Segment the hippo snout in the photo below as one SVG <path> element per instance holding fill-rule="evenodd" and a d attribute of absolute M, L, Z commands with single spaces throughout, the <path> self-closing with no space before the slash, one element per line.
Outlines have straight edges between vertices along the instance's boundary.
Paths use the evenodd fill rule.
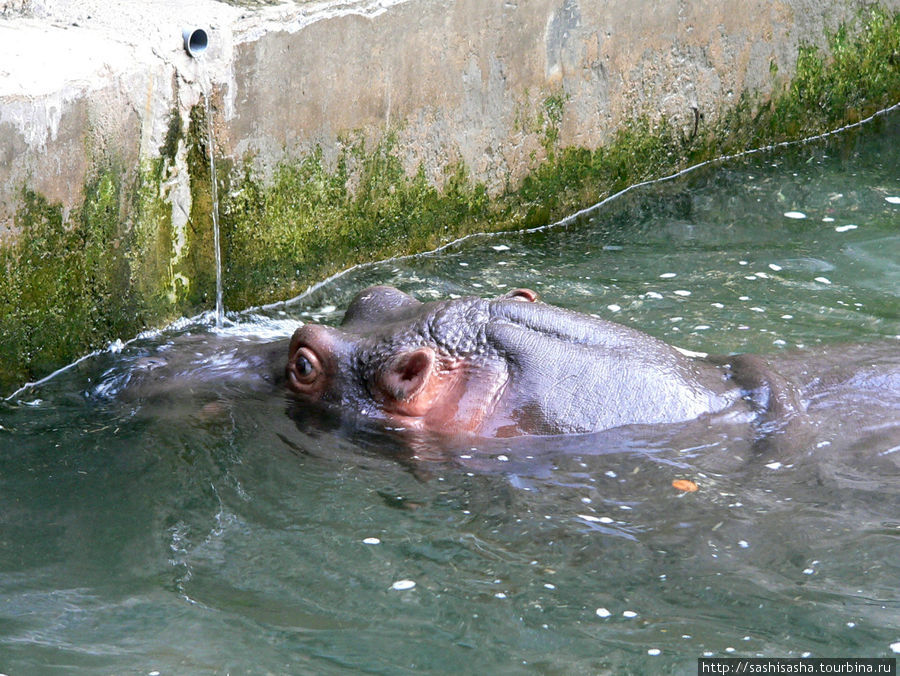
<path fill-rule="evenodd" d="M 308 324 L 296 329 L 290 343 L 286 374 L 289 386 L 293 391 L 310 399 L 318 399 L 324 391 L 333 373 L 333 356 L 335 340 L 332 334 L 333 330 L 327 327 L 313 324 Z"/>

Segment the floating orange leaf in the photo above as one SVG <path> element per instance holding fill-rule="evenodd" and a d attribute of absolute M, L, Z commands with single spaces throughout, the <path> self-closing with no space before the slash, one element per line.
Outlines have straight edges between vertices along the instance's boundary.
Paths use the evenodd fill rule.
<path fill-rule="evenodd" d="M 672 486 L 678 490 L 686 492 L 696 492 L 698 489 L 698 485 L 694 482 L 690 480 L 684 479 L 676 479 L 672 481 Z"/>

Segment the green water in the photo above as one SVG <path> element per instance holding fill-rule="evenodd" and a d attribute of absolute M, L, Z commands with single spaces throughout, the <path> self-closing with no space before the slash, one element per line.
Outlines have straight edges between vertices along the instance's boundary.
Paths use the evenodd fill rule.
<path fill-rule="evenodd" d="M 357 269 L 288 305 L 231 316 L 232 324 L 219 332 L 207 316 L 117 346 L 0 405 L 0 672 L 7 674 L 89 674 L 450 673 L 694 673 L 700 656 L 891 656 L 900 650 L 900 451 L 874 434 L 841 455 L 837 437 L 809 446 L 797 457 L 747 460 L 740 440 L 675 429 L 509 445 L 478 443 L 448 459 L 418 448 L 419 460 L 389 433 L 294 410 L 286 395 L 229 375 L 255 369 L 244 355 L 250 347 L 288 336 L 300 321 L 338 322 L 349 297 L 369 283 L 391 283 L 425 300 L 456 294 L 495 295 L 520 285 L 538 290 L 544 300 L 635 326 L 684 348 L 710 352 L 776 352 L 844 341 L 897 340 L 900 331 L 900 114 L 834 138 L 736 159 L 629 192 L 570 225 L 527 234 L 475 237 L 431 255 Z M 172 358 L 189 365 L 165 390 L 134 393 L 134 382 L 157 360 Z M 692 478 L 701 490 L 687 495 L 671 488 L 673 478 Z"/>

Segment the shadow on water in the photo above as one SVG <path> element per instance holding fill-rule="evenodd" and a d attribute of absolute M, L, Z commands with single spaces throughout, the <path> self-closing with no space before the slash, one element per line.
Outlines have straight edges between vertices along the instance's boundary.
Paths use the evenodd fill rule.
<path fill-rule="evenodd" d="M 114 346 L 0 405 L 0 665 L 4 672 L 338 673 L 348 669 L 383 672 L 685 673 L 701 655 L 888 656 L 900 650 L 900 519 L 897 385 L 885 381 L 882 394 L 854 400 L 820 398 L 812 433 L 788 453 L 758 443 L 760 432 L 742 423 L 702 420 L 660 427 L 623 428 L 592 435 L 484 441 L 420 436 L 300 405 L 284 392 L 280 379 L 287 338 L 302 321 L 336 324 L 353 293 L 372 283 L 394 284 L 424 300 L 459 294 L 497 295 L 517 286 L 534 287 L 550 302 L 618 321 L 694 351 L 771 353 L 789 362 L 791 348 L 893 342 L 900 333 L 897 262 L 900 258 L 900 118 L 895 114 L 864 130 L 791 150 L 759 154 L 634 191 L 561 229 L 470 239 L 430 256 L 391 261 L 352 271 L 290 304 L 236 314 L 224 329 L 206 316 Z M 697 484 L 695 493 L 672 486 L 680 478 Z"/>

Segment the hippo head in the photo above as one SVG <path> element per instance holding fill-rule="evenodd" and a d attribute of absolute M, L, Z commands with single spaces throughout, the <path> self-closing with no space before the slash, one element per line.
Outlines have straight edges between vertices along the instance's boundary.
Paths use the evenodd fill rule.
<path fill-rule="evenodd" d="M 469 433 L 481 436 L 506 436 L 596 431 L 625 424 L 686 420 L 727 405 L 719 387 L 710 387 L 694 363 L 664 343 L 633 329 L 540 303 L 535 292 L 519 288 L 495 299 L 468 297 L 423 303 L 392 287 L 374 286 L 359 292 L 350 304 L 339 328 L 308 323 L 295 331 L 290 344 L 287 377 L 289 388 L 303 400 L 326 404 L 407 429 L 455 434 Z"/>

